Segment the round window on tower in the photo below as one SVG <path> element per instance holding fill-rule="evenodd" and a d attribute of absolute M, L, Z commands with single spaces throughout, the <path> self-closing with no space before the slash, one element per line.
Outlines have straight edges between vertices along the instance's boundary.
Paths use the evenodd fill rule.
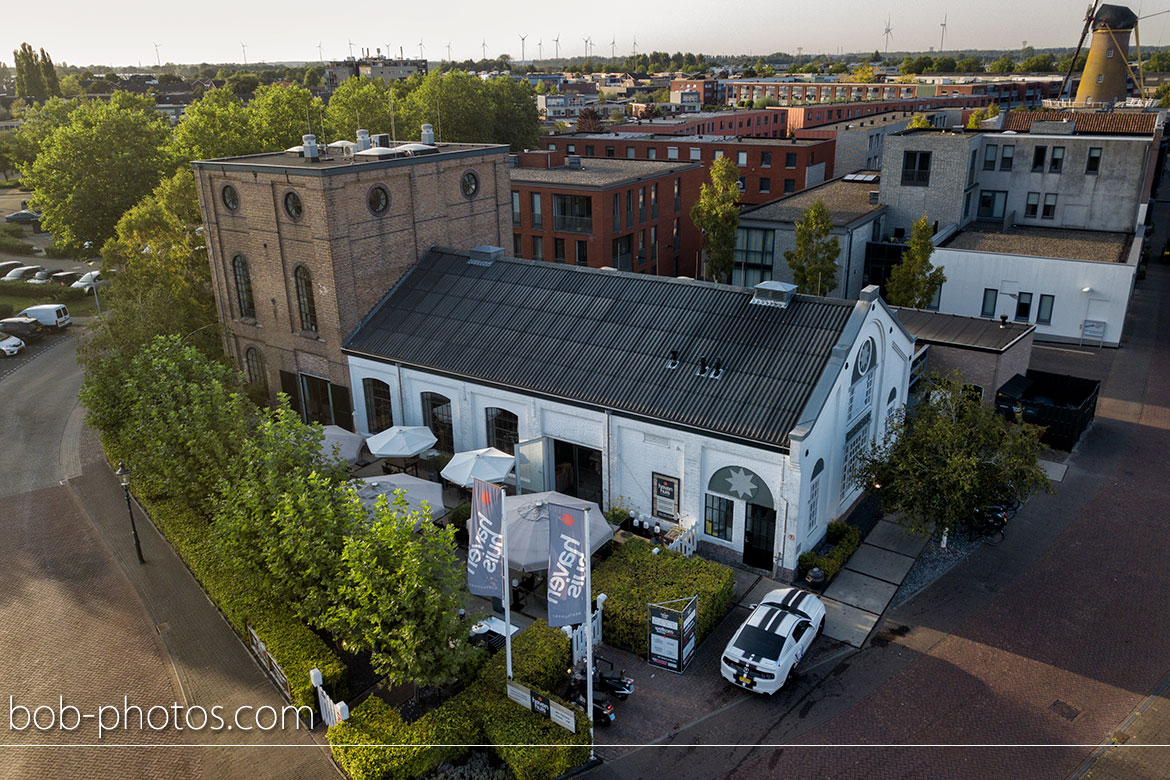
<path fill-rule="evenodd" d="M 295 220 L 299 220 L 303 213 L 303 205 L 300 197 L 297 193 L 290 191 L 284 196 L 284 208 L 289 217 Z"/>
<path fill-rule="evenodd" d="M 238 193 L 234 186 L 228 184 L 223 187 L 221 191 L 221 199 L 225 207 L 231 211 L 236 211 L 239 207 L 239 198 Z"/>
<path fill-rule="evenodd" d="M 385 215 L 388 211 L 390 204 L 390 195 L 387 189 L 381 185 L 377 185 L 369 190 L 367 197 L 367 205 L 372 214 L 380 217 Z"/>
<path fill-rule="evenodd" d="M 468 171 L 463 174 L 461 181 L 461 190 L 464 196 L 468 198 L 473 198 L 478 193 L 479 181 L 478 177 L 474 171 Z"/>

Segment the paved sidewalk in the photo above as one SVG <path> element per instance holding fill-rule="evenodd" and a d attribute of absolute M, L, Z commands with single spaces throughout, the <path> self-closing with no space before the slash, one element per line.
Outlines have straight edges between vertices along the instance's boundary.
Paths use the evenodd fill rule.
<path fill-rule="evenodd" d="M 123 491 L 108 466 L 102 461 L 83 462 L 83 474 L 68 483 L 143 601 L 157 629 L 178 682 L 181 703 L 206 707 L 221 705 L 227 712 L 241 706 L 280 708 L 286 703 L 226 622 L 206 596 L 184 564 L 146 516 L 134 507 L 146 565 L 139 564 L 135 557 Z M 339 773 L 328 757 L 327 749 L 304 729 L 291 726 L 285 729 L 269 731 L 205 731 L 187 736 L 207 746 L 199 751 L 204 777 L 317 779 L 338 777 Z M 238 747 L 275 744 L 300 747 L 272 750 L 265 760 L 257 760 L 264 752 Z M 82 436 L 82 449 L 97 447 L 96 436 L 87 429 Z M 324 732 L 318 729 L 318 735 L 323 742 Z"/>

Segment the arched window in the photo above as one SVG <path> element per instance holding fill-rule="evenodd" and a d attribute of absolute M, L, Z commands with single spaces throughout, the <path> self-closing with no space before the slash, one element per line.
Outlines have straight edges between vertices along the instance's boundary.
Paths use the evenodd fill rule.
<path fill-rule="evenodd" d="M 486 408 L 487 434 L 488 445 L 510 454 L 514 454 L 514 448 L 519 439 L 518 434 L 518 419 L 516 415 L 504 409 L 496 408 Z"/>
<path fill-rule="evenodd" d="M 310 271 L 303 265 L 297 267 L 294 274 L 301 329 L 305 331 L 317 332 L 317 320 Z"/>
<path fill-rule="evenodd" d="M 392 404 L 389 386 L 385 382 L 372 378 L 364 378 L 363 383 L 368 429 L 371 434 L 376 434 L 393 426 Z"/>
<path fill-rule="evenodd" d="M 443 453 L 454 454 L 452 409 L 450 399 L 438 393 L 424 392 L 421 396 L 424 425 L 431 429 L 437 440 L 435 448 Z"/>
<path fill-rule="evenodd" d="M 248 347 L 245 351 L 245 365 L 248 383 L 256 387 L 262 388 L 267 395 L 268 389 L 267 376 L 263 359 L 258 349 L 254 347 Z"/>
<path fill-rule="evenodd" d="M 237 300 L 241 318 L 255 318 L 255 309 L 249 270 L 247 260 L 241 255 L 236 255 L 232 260 L 234 278 Z"/>

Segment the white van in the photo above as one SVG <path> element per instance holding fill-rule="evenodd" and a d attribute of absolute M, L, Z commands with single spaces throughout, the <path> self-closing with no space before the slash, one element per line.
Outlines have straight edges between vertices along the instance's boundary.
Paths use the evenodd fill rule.
<path fill-rule="evenodd" d="M 20 312 L 17 316 L 34 318 L 43 325 L 54 330 L 62 330 L 72 322 L 66 305 L 54 304 L 34 305 Z"/>

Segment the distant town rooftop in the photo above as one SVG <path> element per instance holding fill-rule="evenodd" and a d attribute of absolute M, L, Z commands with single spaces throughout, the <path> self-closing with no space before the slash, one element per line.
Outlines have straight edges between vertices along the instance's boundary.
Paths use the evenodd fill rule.
<path fill-rule="evenodd" d="M 672 117 L 663 117 L 628 121 L 620 124 L 627 126 L 636 123 L 644 125 L 674 126 L 697 121 L 732 118 L 749 113 L 757 113 L 768 110 L 775 110 L 780 107 L 773 107 L 769 109 L 760 109 L 748 108 L 732 111 L 715 111 L 680 114 Z"/>
<path fill-rule="evenodd" d="M 834 179 L 785 197 L 760 205 L 744 208 L 741 213 L 741 220 L 758 220 L 793 223 L 802 218 L 804 212 L 818 200 L 822 200 L 829 212 L 834 225 L 847 225 L 885 206 L 871 201 L 870 193 L 880 190 L 880 177 L 875 173 L 859 173 Z"/>
<path fill-rule="evenodd" d="M 971 223 L 941 245 L 948 248 L 992 253 L 1118 263 L 1125 262 L 1133 234 L 1088 230 L 1031 227 L 1015 225 L 1006 231 L 1001 231 L 998 224 Z"/>
<path fill-rule="evenodd" d="M 565 139 L 574 141 L 579 140 L 617 141 L 630 140 L 658 141 L 672 143 L 700 143 L 745 144 L 767 146 L 785 145 L 792 146 L 805 146 L 824 143 L 825 139 L 804 139 L 732 136 L 707 134 L 675 135 L 667 133 L 638 132 L 626 130 L 606 133 L 592 133 L 578 132 L 548 136 L 549 139 L 556 140 Z"/>
<path fill-rule="evenodd" d="M 300 175 L 323 175 L 351 169 L 369 169 L 410 165 L 438 158 L 447 159 L 462 157 L 474 157 L 507 153 L 508 145 L 456 143 L 438 143 L 426 148 L 414 142 L 403 141 L 377 152 L 372 149 L 348 157 L 342 148 L 331 148 L 319 142 L 319 158 L 314 162 L 291 150 L 192 162 L 197 169 L 215 169 L 252 170 L 264 172 L 283 170 Z"/>
<path fill-rule="evenodd" d="M 1126 112 L 1116 111 L 1108 113 L 1069 111 L 1038 110 L 1029 112 L 1013 111 L 1007 113 L 1002 130 L 1027 133 L 1032 131 L 1034 123 L 1073 122 L 1073 134 L 1096 134 L 1153 135 L 1158 123 L 1159 112 Z M 1036 128 L 1036 132 L 1042 133 L 1046 132 L 1044 128 Z"/>
<path fill-rule="evenodd" d="M 797 133 L 813 133 L 826 130 L 838 130 L 850 128 L 872 127 L 894 123 L 907 120 L 916 113 L 908 102 L 906 109 L 889 111 L 878 114 L 867 115 L 821 124 L 811 127 L 798 129 Z M 960 111 L 964 107 L 958 106 L 948 106 L 925 110 L 921 112 L 927 116 L 945 111 Z"/>
<path fill-rule="evenodd" d="M 699 168 L 702 164 L 695 162 L 637 160 L 619 158 L 605 158 L 585 157 L 580 167 L 564 165 L 550 168 L 536 167 L 515 167 L 508 170 L 512 183 L 542 185 L 567 185 L 584 188 L 607 188 L 627 182 L 641 181 Z"/>

